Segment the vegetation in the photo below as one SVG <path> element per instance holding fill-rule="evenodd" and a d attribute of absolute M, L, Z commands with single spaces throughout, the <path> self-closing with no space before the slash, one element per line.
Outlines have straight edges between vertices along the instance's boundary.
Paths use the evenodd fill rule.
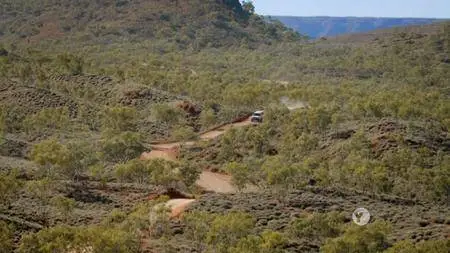
<path fill-rule="evenodd" d="M 450 23 L 437 24 L 412 31 L 393 31 L 364 42 L 329 39 L 311 42 L 279 23 L 258 16 L 251 1 L 224 0 L 218 1 L 135 1 L 3 0 L 0 5 L 3 11 L 0 26 L 0 212 L 1 249 L 20 252 L 98 252 L 185 251 L 229 253 L 310 251 L 335 252 L 444 252 L 449 243 L 442 228 L 446 221 L 450 191 L 450 159 L 448 146 L 449 112 L 448 94 L 450 39 Z M 265 109 L 264 122 L 256 126 L 232 127 L 217 139 L 181 149 L 180 162 L 161 159 L 140 160 L 155 140 L 195 140 L 201 131 L 246 115 L 256 109 Z M 240 192 L 235 194 L 205 194 L 196 198 L 197 206 L 182 215 L 180 222 L 171 220 L 165 203 L 169 198 L 151 200 L 161 188 L 175 199 L 183 192 L 202 192 L 194 184 L 204 169 L 221 170 L 232 176 L 232 182 Z M 370 205 L 383 205 L 375 221 L 363 228 L 349 223 L 347 209 L 354 208 L 356 198 Z M 427 221 L 403 216 L 403 210 L 413 210 Z M 259 189 L 257 193 L 243 193 L 249 184 Z M 310 200 L 312 194 L 334 198 Z M 397 242 L 400 234 L 415 240 Z M 406 223 L 411 234 L 399 233 Z M 158 204 L 157 215 L 149 217 Z M 394 224 L 384 223 L 389 216 Z M 262 201 L 251 206 L 253 199 Z"/>

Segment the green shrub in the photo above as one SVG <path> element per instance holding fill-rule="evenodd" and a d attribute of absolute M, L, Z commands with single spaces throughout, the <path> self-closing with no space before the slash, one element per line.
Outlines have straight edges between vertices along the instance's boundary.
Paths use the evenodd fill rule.
<path fill-rule="evenodd" d="M 12 170 L 8 172 L 0 172 L 0 198 L 1 206 L 5 206 L 6 207 L 23 186 L 23 182 L 17 178 L 18 176 L 18 171 L 16 170 Z"/>
<path fill-rule="evenodd" d="M 36 233 L 24 235 L 21 240 L 18 252 L 23 253 L 54 253 L 71 251 L 71 250 L 79 252 L 87 251 L 95 253 L 128 253 L 139 252 L 139 242 L 136 234 L 127 231 L 111 228 L 98 226 L 84 227 L 56 226 L 56 227 L 44 229 Z"/>
<path fill-rule="evenodd" d="M 375 253 L 380 252 L 388 248 L 387 235 L 391 231 L 390 225 L 384 222 L 377 222 L 364 226 L 359 226 L 352 224 L 345 232 L 342 236 L 332 239 L 328 239 L 325 244 L 320 248 L 321 252 L 326 253 Z"/>
<path fill-rule="evenodd" d="M 255 222 L 254 218 L 248 214 L 237 212 L 232 212 L 222 216 L 218 216 L 211 222 L 211 227 L 206 236 L 206 241 L 210 248 L 217 252 L 222 253 L 226 253 L 230 247 L 232 247 L 238 243 L 240 239 L 245 237 L 249 235 L 254 226 Z"/>
<path fill-rule="evenodd" d="M 415 244 L 410 241 L 400 241 L 395 244 L 390 248 L 383 252 L 388 253 L 446 253 L 450 251 L 450 240 L 431 240 Z"/>
<path fill-rule="evenodd" d="M 7 223 L 0 221 L 0 252 L 4 253 L 13 252 L 13 234 Z"/>
<path fill-rule="evenodd" d="M 196 138 L 196 133 L 195 133 L 193 128 L 188 126 L 179 126 L 172 130 L 172 138 L 176 141 L 184 141 L 191 140 Z"/>
<path fill-rule="evenodd" d="M 124 132 L 116 134 L 108 134 L 104 136 L 101 142 L 102 149 L 103 155 L 106 161 L 113 162 L 125 162 L 129 160 L 133 159 L 139 156 L 145 149 L 143 145 L 141 140 L 141 136 L 137 133 L 133 132 Z"/>
<path fill-rule="evenodd" d="M 334 238 L 340 235 L 344 230 L 344 217 L 342 214 L 335 212 L 328 213 L 316 213 L 309 215 L 304 215 L 300 218 L 296 219 L 290 227 L 290 234 L 296 238 L 304 238 L 304 237 L 316 239 Z"/>
<path fill-rule="evenodd" d="M 104 130 L 110 130 L 117 133 L 128 131 L 135 131 L 137 122 L 137 113 L 136 109 L 128 107 L 107 107 L 103 115 L 103 120 L 102 125 Z"/>

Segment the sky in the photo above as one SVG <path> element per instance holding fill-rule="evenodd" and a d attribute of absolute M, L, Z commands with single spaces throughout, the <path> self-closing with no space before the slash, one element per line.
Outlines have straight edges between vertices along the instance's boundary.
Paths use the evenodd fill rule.
<path fill-rule="evenodd" d="M 393 17 L 436 18 L 450 18 L 450 0 L 253 0 L 257 13 L 261 15 L 272 15 L 301 16 L 345 16 L 368 17 Z"/>

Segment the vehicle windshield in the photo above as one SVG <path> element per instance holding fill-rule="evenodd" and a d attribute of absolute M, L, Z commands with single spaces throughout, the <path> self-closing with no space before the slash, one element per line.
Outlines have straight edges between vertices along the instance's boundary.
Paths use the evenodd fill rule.
<path fill-rule="evenodd" d="M 261 113 L 254 113 L 253 116 L 261 116 Z"/>

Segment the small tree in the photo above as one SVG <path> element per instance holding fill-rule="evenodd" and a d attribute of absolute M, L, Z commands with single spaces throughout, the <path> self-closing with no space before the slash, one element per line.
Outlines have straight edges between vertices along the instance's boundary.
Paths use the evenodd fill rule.
<path fill-rule="evenodd" d="M 266 180 L 268 185 L 272 186 L 275 191 L 278 195 L 281 202 L 285 202 L 289 192 L 294 189 L 299 185 L 299 172 L 297 167 L 286 164 L 283 162 L 281 157 L 269 157 L 263 164 L 262 168 L 265 172 L 267 176 Z"/>
<path fill-rule="evenodd" d="M 216 116 L 213 110 L 211 109 L 205 109 L 207 110 L 203 110 L 200 115 L 200 123 L 204 129 L 206 129 L 211 126 L 216 122 Z"/>
<path fill-rule="evenodd" d="M 154 159 L 148 161 L 147 166 L 150 172 L 150 180 L 153 184 L 157 185 L 161 185 L 167 189 L 176 188 L 178 183 L 183 181 L 178 164 L 174 162 L 161 159 Z"/>
<path fill-rule="evenodd" d="M 19 179 L 17 179 L 18 172 L 17 170 L 13 170 L 7 173 L 3 172 L 0 172 L 0 198 L 1 206 L 5 206 L 6 207 L 17 193 L 22 188 L 23 184 Z"/>
<path fill-rule="evenodd" d="M 42 142 L 34 146 L 31 152 L 31 159 L 44 169 L 45 176 L 50 177 L 54 177 L 60 169 L 66 169 L 69 165 L 71 161 L 71 155 L 69 149 L 64 145 L 53 139 L 42 141 Z"/>
<path fill-rule="evenodd" d="M 116 177 L 117 178 L 121 181 L 126 182 L 135 182 L 139 184 L 144 184 L 149 182 L 149 171 L 145 163 L 145 162 L 142 161 L 138 159 L 134 159 L 132 160 L 131 160 L 126 163 L 117 165 L 115 169 L 115 173 Z"/>
<path fill-rule="evenodd" d="M 183 182 L 187 188 L 194 186 L 196 182 L 199 178 L 201 171 L 200 165 L 196 164 L 193 164 L 188 161 L 181 161 L 179 165 L 180 166 L 178 169 Z"/>
<path fill-rule="evenodd" d="M 79 75 L 83 73 L 83 69 L 85 64 L 84 59 L 80 56 L 78 56 L 70 54 L 60 54 L 62 55 L 58 55 L 57 60 L 58 65 L 63 67 L 63 70 L 67 73 L 71 75 Z"/>
<path fill-rule="evenodd" d="M 45 176 L 52 177 L 58 175 L 62 175 L 72 180 L 79 178 L 87 169 L 98 161 L 96 154 L 91 146 L 91 144 L 83 141 L 76 141 L 68 143 L 68 145 L 64 145 L 53 139 L 46 140 L 34 146 L 31 155 L 33 161 L 40 165 L 45 171 Z"/>
<path fill-rule="evenodd" d="M 73 211 L 75 207 L 76 203 L 73 199 L 64 197 L 64 196 L 59 195 L 54 197 L 50 200 L 50 203 L 58 209 L 61 214 L 66 220 L 66 221 L 69 220 L 70 216 Z"/>
<path fill-rule="evenodd" d="M 361 252 L 374 253 L 381 252 L 388 247 L 387 239 L 387 235 L 390 231 L 391 228 L 389 224 L 384 222 L 375 222 L 375 223 L 364 226 L 351 225 L 343 235 L 334 239 L 329 239 L 321 248 L 321 252 L 326 253 L 357 253 Z"/>
<path fill-rule="evenodd" d="M 139 252 L 139 241 L 136 234 L 129 231 L 100 226 L 81 227 L 59 226 L 47 228 L 35 233 L 26 234 L 22 237 L 18 251 L 20 253 L 36 253 L 59 252 L 81 252 L 104 253 L 135 253 Z"/>
<path fill-rule="evenodd" d="M 316 213 L 309 215 L 304 215 L 295 220 L 290 227 L 290 233 L 293 237 L 298 239 L 307 237 L 313 239 L 318 239 L 322 241 L 327 238 L 334 238 L 338 236 L 344 231 L 344 226 L 343 228 L 345 217 L 341 214 L 336 212 L 326 213 L 327 214 Z"/>
<path fill-rule="evenodd" d="M 13 252 L 13 234 L 10 229 L 7 223 L 0 221 L 0 252 L 4 252 L 5 253 L 9 252 Z"/>
<path fill-rule="evenodd" d="M 211 222 L 215 219 L 216 215 L 206 212 L 190 212 L 183 216 L 183 221 L 186 225 L 186 229 L 185 233 L 188 239 L 194 242 L 197 252 L 203 252 L 207 249 L 205 244 L 207 236 L 211 226 Z"/>
<path fill-rule="evenodd" d="M 287 239 L 281 233 L 267 230 L 263 232 L 260 236 L 250 235 L 244 238 L 241 238 L 235 247 L 230 248 L 229 252 L 232 253 L 280 253 L 284 252 L 283 248 L 287 243 Z"/>
<path fill-rule="evenodd" d="M 138 133 L 130 132 L 123 132 L 119 134 L 104 134 L 101 144 L 103 153 L 103 157 L 110 162 L 124 162 L 132 159 L 139 156 L 145 149 L 141 141 L 141 137 Z"/>
<path fill-rule="evenodd" d="M 184 113 L 181 109 L 173 107 L 167 104 L 157 104 L 152 107 L 152 115 L 158 120 L 166 123 L 170 125 L 173 125 L 179 123 L 184 115 Z"/>
<path fill-rule="evenodd" d="M 179 141 L 183 141 L 195 139 L 196 135 L 193 128 L 188 126 L 176 126 L 174 130 L 172 132 L 172 136 L 174 140 Z"/>
<path fill-rule="evenodd" d="M 246 165 L 239 163 L 235 162 L 231 162 L 226 165 L 224 170 L 228 173 L 232 175 L 232 184 L 237 187 L 239 191 L 242 191 L 250 181 L 250 174 L 249 176 L 250 171 L 248 167 Z"/>
<path fill-rule="evenodd" d="M 243 1 L 242 4 L 243 9 L 250 14 L 254 14 L 255 12 L 255 7 L 253 3 L 253 1 Z"/>
<path fill-rule="evenodd" d="M 385 253 L 430 253 L 445 253 L 450 252 L 450 244 L 448 240 L 449 239 L 445 240 L 430 240 L 415 244 L 413 242 L 409 241 L 402 241 L 398 242 L 390 248 L 387 250 L 383 252 Z"/>
<path fill-rule="evenodd" d="M 48 213 L 47 206 L 50 202 L 50 200 L 55 188 L 54 182 L 47 178 L 44 179 L 35 181 L 28 181 L 26 186 L 27 188 L 27 192 L 41 203 L 39 206 L 42 215 L 44 220 L 48 218 Z"/>
<path fill-rule="evenodd" d="M 222 216 L 218 216 L 213 220 L 211 224 L 211 228 L 207 234 L 206 241 L 208 245 L 214 252 L 223 253 L 227 253 L 228 249 L 234 246 L 238 243 L 239 239 L 245 237 L 250 234 L 254 226 L 255 222 L 254 218 L 248 214 L 237 212 L 232 212 Z"/>
<path fill-rule="evenodd" d="M 137 112 L 134 108 L 128 107 L 107 107 L 103 115 L 103 120 L 102 125 L 104 130 L 110 130 L 116 133 L 120 132 L 129 131 L 136 131 L 137 116 Z"/>

